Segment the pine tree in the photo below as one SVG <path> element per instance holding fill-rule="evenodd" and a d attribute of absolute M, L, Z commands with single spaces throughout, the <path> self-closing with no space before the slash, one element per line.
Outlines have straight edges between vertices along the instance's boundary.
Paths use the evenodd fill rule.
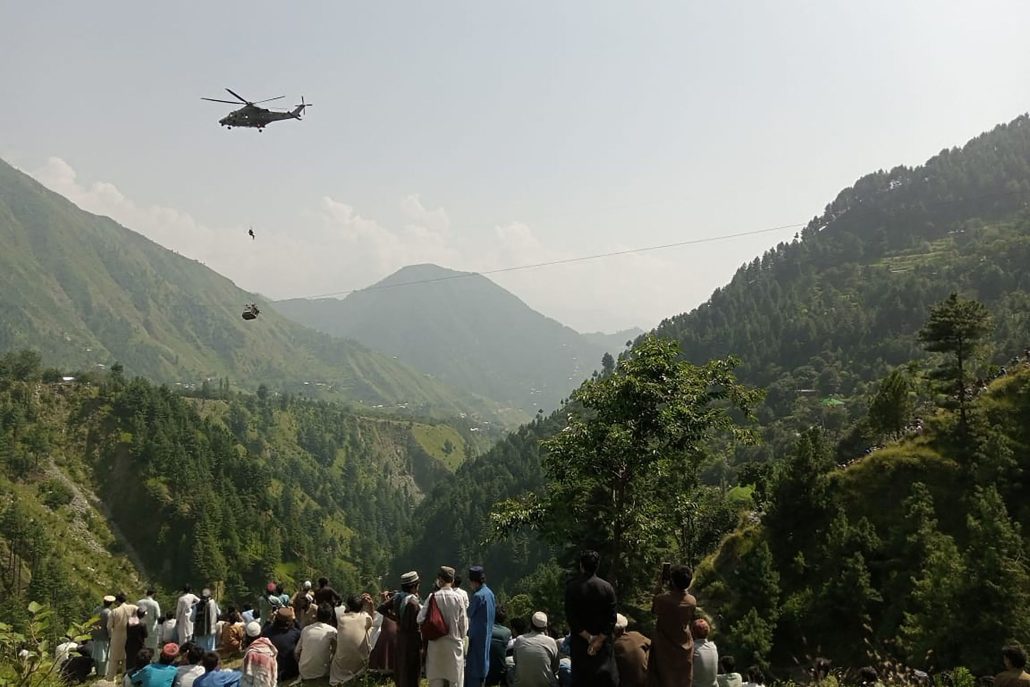
<path fill-rule="evenodd" d="M 968 428 L 968 411 L 972 373 L 984 339 L 991 330 L 991 317 L 985 306 L 978 301 L 961 298 L 953 292 L 949 298 L 931 308 L 930 317 L 917 336 L 927 351 L 945 353 L 948 357 L 938 368 L 936 375 L 944 384 L 946 392 L 954 394 L 956 406 L 959 412 L 960 431 L 964 434 Z"/>

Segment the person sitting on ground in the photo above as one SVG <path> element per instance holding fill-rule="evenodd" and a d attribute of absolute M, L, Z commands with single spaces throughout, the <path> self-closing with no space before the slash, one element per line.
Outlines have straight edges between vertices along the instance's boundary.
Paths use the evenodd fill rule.
<path fill-rule="evenodd" d="M 649 654 L 652 642 L 647 637 L 636 631 L 628 631 L 628 619 L 622 614 L 617 614 L 614 629 L 614 644 L 613 648 L 619 676 L 619 687 L 645 687 L 647 683 L 647 677 Z"/>
<path fill-rule="evenodd" d="M 765 687 L 765 676 L 761 669 L 757 666 L 752 666 L 747 669 L 747 682 L 745 683 L 745 687 Z"/>
<path fill-rule="evenodd" d="M 832 662 L 828 659 L 823 657 L 817 657 L 814 662 L 811 671 L 813 679 L 813 684 L 818 685 L 822 685 L 828 682 L 832 666 Z M 835 679 L 832 684 L 836 684 Z"/>
<path fill-rule="evenodd" d="M 1005 670 L 994 677 L 994 687 L 1030 687 L 1030 675 L 1025 670 L 1027 657 L 1023 648 L 1018 645 L 1009 645 L 1002 648 L 1002 658 Z"/>
<path fill-rule="evenodd" d="M 141 669 L 152 662 L 154 654 L 153 650 L 147 647 L 136 649 L 134 653 L 127 655 L 127 664 L 131 664 L 132 667 L 128 669 L 122 680 L 123 687 L 132 687 L 132 677 Z"/>
<path fill-rule="evenodd" d="M 271 623 L 264 628 L 262 636 L 270 640 L 277 650 L 277 668 L 279 680 L 291 680 L 299 676 L 299 667 L 295 652 L 301 633 L 300 629 L 296 625 L 294 612 L 291 606 L 282 606 L 276 611 Z"/>
<path fill-rule="evenodd" d="M 179 654 L 179 646 L 173 642 L 168 642 L 162 648 L 157 662 L 147 664 L 133 675 L 131 684 L 135 687 L 172 687 L 177 675 L 177 670 L 174 663 Z"/>
<path fill-rule="evenodd" d="M 487 687 L 506 684 L 507 665 L 506 660 L 508 645 L 512 638 L 512 631 L 504 625 L 507 619 L 505 606 L 498 605 L 495 610 L 494 623 L 491 632 L 490 654 L 489 671 L 486 678 Z"/>
<path fill-rule="evenodd" d="M 717 680 L 719 687 L 743 687 L 743 680 L 741 675 L 736 671 L 735 660 L 732 656 L 728 655 L 720 657 L 720 665 L 721 671 L 717 676 Z"/>
<path fill-rule="evenodd" d="M 71 685 L 81 684 L 87 681 L 94 668 L 94 660 L 92 656 L 92 641 L 88 640 L 72 649 L 68 658 L 60 666 L 59 676 L 64 684 Z"/>
<path fill-rule="evenodd" d="M 243 642 L 245 635 L 245 627 L 240 613 L 233 608 L 228 614 L 221 630 L 220 637 L 219 654 L 226 659 L 235 658 L 242 655 Z"/>
<path fill-rule="evenodd" d="M 693 641 L 692 669 L 693 675 L 692 687 L 718 687 L 718 651 L 715 643 L 707 639 L 711 630 L 709 623 L 704 618 L 698 618 L 691 623 L 690 631 Z"/>
<path fill-rule="evenodd" d="M 516 638 L 514 647 L 515 687 L 555 687 L 557 683 L 557 675 L 559 667 L 559 652 L 557 642 L 546 633 L 548 619 L 545 613 L 538 611 L 533 614 L 530 621 L 531 631 Z"/>
<path fill-rule="evenodd" d="M 872 666 L 864 666 L 859 671 L 859 680 L 862 687 L 883 687 L 882 683 L 879 680 L 876 668 Z"/>
<path fill-rule="evenodd" d="M 211 650 L 204 654 L 202 661 L 205 672 L 194 681 L 194 687 L 239 687 L 241 680 L 241 672 L 234 670 L 222 670 L 219 655 Z"/>
<path fill-rule="evenodd" d="M 241 668 L 241 687 L 276 687 L 278 674 L 277 665 L 277 650 L 270 640 L 260 636 L 261 628 L 258 622 L 254 621 L 249 623 L 246 629 L 248 641 Z"/>
<path fill-rule="evenodd" d="M 193 687 L 194 681 L 205 672 L 201 664 L 205 651 L 201 646 L 192 642 L 188 642 L 179 648 L 179 654 L 183 657 L 177 669 L 177 675 L 175 679 L 175 687 Z"/>
<path fill-rule="evenodd" d="M 330 685 L 334 686 L 346 683 L 363 674 L 367 668 L 371 647 L 369 639 L 369 632 L 372 627 L 373 599 L 367 594 L 360 596 L 352 595 L 346 601 L 346 605 L 336 609 L 335 615 L 336 627 L 331 629 L 327 624 L 322 632 L 327 633 L 331 630 L 330 638 L 334 641 L 334 653 L 331 653 Z M 333 610 L 327 605 L 319 606 L 319 619 L 321 623 L 328 623 L 333 621 Z M 326 620 L 321 619 L 328 614 Z"/>
<path fill-rule="evenodd" d="M 326 603 L 317 608 L 316 621 L 303 628 L 296 649 L 300 676 L 302 680 L 315 680 L 329 675 L 329 668 L 333 655 L 333 651 L 336 645 L 337 629 L 331 624 L 334 618 L 333 609 Z"/>

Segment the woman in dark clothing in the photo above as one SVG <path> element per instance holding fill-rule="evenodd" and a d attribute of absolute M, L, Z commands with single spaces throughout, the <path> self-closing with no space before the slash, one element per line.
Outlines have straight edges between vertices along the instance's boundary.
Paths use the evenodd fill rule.
<path fill-rule="evenodd" d="M 148 634 L 146 623 L 142 621 L 146 615 L 146 610 L 139 607 L 134 618 L 130 618 L 126 631 L 125 653 L 126 657 L 126 673 L 130 674 L 146 664 L 140 664 L 140 651 L 143 647 Z"/>
<path fill-rule="evenodd" d="M 397 647 L 398 623 L 383 611 L 381 606 L 378 610 L 382 617 L 379 635 L 369 657 L 369 672 L 389 675 L 394 672 Z M 384 605 L 388 605 L 391 601 L 386 601 Z"/>

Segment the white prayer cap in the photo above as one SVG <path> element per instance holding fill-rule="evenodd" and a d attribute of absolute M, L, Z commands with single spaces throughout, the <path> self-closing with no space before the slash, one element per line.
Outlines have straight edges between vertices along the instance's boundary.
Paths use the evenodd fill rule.
<path fill-rule="evenodd" d="M 546 629 L 548 622 L 548 616 L 543 612 L 539 611 L 532 614 L 531 621 L 533 626 L 538 629 Z"/>
<path fill-rule="evenodd" d="M 116 597 L 112 595 L 105 595 L 103 598 L 103 602 L 108 603 L 113 603 L 116 601 Z"/>
<path fill-rule="evenodd" d="M 248 637 L 254 638 L 258 637 L 261 633 L 262 628 L 260 623 L 257 621 L 252 621 L 246 625 L 245 630 Z"/>
<path fill-rule="evenodd" d="M 625 629 L 628 625 L 628 620 L 625 616 L 621 614 L 617 614 L 615 626 L 618 629 Z"/>
<path fill-rule="evenodd" d="M 303 586 L 304 590 L 310 590 L 312 587 L 312 582 L 310 580 L 303 582 Z"/>

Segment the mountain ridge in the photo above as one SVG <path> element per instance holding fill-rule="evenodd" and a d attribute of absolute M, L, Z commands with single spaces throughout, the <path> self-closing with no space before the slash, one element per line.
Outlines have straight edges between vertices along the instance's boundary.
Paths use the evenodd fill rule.
<path fill-rule="evenodd" d="M 611 338 L 585 336 L 558 321 L 537 312 L 518 297 L 482 275 L 425 263 L 403 267 L 367 288 L 353 292 L 342 299 L 293 299 L 274 302 L 273 307 L 297 322 L 335 336 L 350 337 L 372 348 L 385 352 L 449 384 L 518 407 L 528 414 L 553 407 L 578 383 L 600 368 L 601 358 L 607 351 Z M 624 344 L 624 338 L 612 352 L 617 352 Z"/>
<path fill-rule="evenodd" d="M 323 394 L 359 403 L 405 404 L 424 413 L 456 415 L 462 412 L 494 415 L 492 406 L 473 394 L 458 392 L 356 342 L 343 341 L 303 328 L 266 307 L 257 321 L 245 323 L 239 316 L 244 303 L 264 304 L 264 299 L 239 289 L 233 282 L 196 261 L 177 254 L 108 218 L 89 213 L 0 160 L 0 238 L 5 246 L 0 262 L 0 350 L 38 349 L 47 360 L 66 368 L 90 369 L 119 362 L 131 374 L 141 374 L 157 381 L 197 387 L 206 379 L 229 377 L 235 385 L 252 389 L 263 383 L 303 393 L 317 381 Z"/>

